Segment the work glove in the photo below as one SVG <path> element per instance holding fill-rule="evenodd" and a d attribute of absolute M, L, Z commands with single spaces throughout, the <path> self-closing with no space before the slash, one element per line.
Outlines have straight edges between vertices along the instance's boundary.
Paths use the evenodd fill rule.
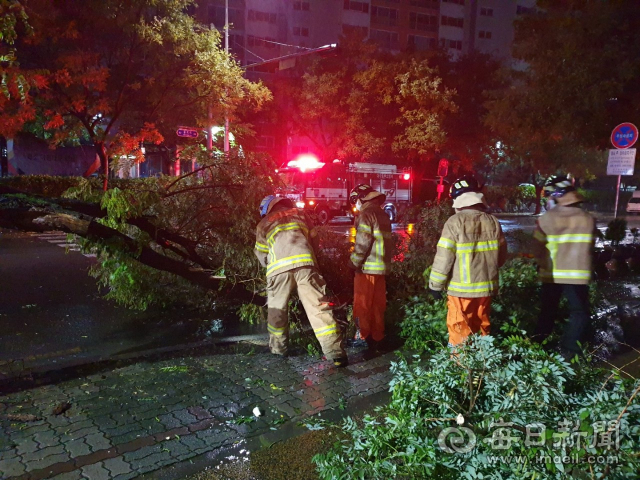
<path fill-rule="evenodd" d="M 437 300 L 442 300 L 443 296 L 441 291 L 437 291 L 435 290 L 429 289 L 428 293 L 434 300 L 439 301 Z"/>

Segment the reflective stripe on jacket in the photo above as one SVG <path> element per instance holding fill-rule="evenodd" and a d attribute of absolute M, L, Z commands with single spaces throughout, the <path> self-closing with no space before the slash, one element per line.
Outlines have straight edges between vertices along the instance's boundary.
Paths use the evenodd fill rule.
<path fill-rule="evenodd" d="M 576 205 L 564 205 L 560 204 L 547 212 L 539 218 L 534 235 L 534 253 L 539 266 L 539 275 L 542 282 L 547 283 L 576 284 L 588 284 L 591 278 L 592 270 L 592 254 L 595 237 L 595 222 L 592 216 Z"/>
<path fill-rule="evenodd" d="M 316 261 L 310 238 L 315 235 L 310 222 L 305 215 L 296 209 L 288 209 L 286 210 L 277 210 L 264 217 L 258 225 L 256 233 L 255 253 L 262 266 L 267 268 L 266 277 L 304 266 L 316 266 Z"/>
<path fill-rule="evenodd" d="M 497 292 L 499 285 L 499 268 L 505 262 L 507 253 L 506 241 L 499 223 L 495 217 L 482 211 L 473 209 L 466 209 L 460 211 L 447 220 L 437 245 L 437 250 L 429 280 L 429 289 L 442 291 L 450 278 L 447 292 L 450 296 L 471 298 L 491 296 Z"/>
<path fill-rule="evenodd" d="M 356 234 L 354 250 L 350 258 L 353 265 L 362 270 L 364 274 L 384 275 L 390 272 L 393 245 L 391 233 L 391 224 L 388 214 L 382 210 L 380 201 L 374 199 L 363 204 L 361 211 L 356 221 Z"/>

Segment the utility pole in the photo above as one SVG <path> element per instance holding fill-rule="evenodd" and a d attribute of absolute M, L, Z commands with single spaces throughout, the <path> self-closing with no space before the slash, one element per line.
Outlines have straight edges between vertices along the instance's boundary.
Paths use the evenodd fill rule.
<path fill-rule="evenodd" d="M 212 116 L 213 118 L 211 103 L 211 99 L 209 99 L 208 106 L 208 120 L 207 143 L 207 150 L 211 152 L 213 149 L 213 131 Z M 214 30 L 215 26 L 212 22 L 210 25 L 210 29 Z"/>
<path fill-rule="evenodd" d="M 225 0 L 225 52 L 228 58 L 229 52 L 229 0 Z M 225 108 L 224 140 L 224 153 L 228 158 L 230 148 L 229 147 L 229 121 L 228 112 Z"/>

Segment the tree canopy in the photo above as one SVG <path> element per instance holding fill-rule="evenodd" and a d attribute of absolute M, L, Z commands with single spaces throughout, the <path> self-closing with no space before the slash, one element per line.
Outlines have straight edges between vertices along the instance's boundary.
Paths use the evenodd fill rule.
<path fill-rule="evenodd" d="M 374 44 L 362 43 L 358 38 L 346 37 L 335 56 L 315 60 L 309 64 L 303 64 L 300 73 L 302 81 L 293 76 L 275 88 L 276 94 L 289 100 L 282 105 L 289 121 L 292 133 L 309 137 L 326 160 L 336 158 L 362 161 L 398 157 L 405 158 L 410 150 L 419 154 L 433 150 L 444 143 L 446 135 L 442 127 L 443 116 L 457 109 L 453 99 L 455 92 L 444 85 L 437 71 L 425 60 L 381 53 Z"/>
<path fill-rule="evenodd" d="M 494 92 L 487 121 L 520 164 L 529 165 L 528 176 L 546 175 L 561 169 L 588 176 L 601 171 L 604 157 L 596 152 L 610 147 L 609 138 L 612 130 L 619 122 L 640 122 L 640 114 L 637 108 L 640 94 L 640 4 L 632 0 L 601 2 L 582 0 L 551 1 L 539 0 L 539 11 L 521 17 L 515 22 L 516 32 L 513 54 L 519 62 L 511 72 L 511 81 L 509 87 Z"/>
<path fill-rule="evenodd" d="M 38 71 L 24 71 L 20 68 L 16 46 L 19 35 L 26 36 L 31 36 L 33 31 L 29 22 L 28 16 L 22 3 L 16 0 L 0 0 L 0 136 L 11 137 L 21 130 L 25 123 L 36 118 L 36 110 L 33 102 L 32 93 L 33 88 L 42 88 L 45 84 L 44 76 Z"/>
<path fill-rule="evenodd" d="M 52 145 L 85 139 L 95 147 L 104 171 L 108 172 L 109 159 L 142 160 L 141 145 L 147 143 L 175 144 L 174 133 L 178 125 L 207 126 L 214 122 L 220 123 L 226 112 L 233 120 L 245 108 L 258 108 L 271 98 L 269 91 L 261 84 L 248 81 L 243 77 L 241 68 L 222 50 L 218 32 L 199 24 L 186 12 L 193 0 L 88 0 L 81 2 L 29 0 L 24 6 L 34 33 L 30 38 L 18 41 L 17 46 L 21 56 L 21 71 L 41 71 L 45 79 L 34 98 L 34 105 L 46 136 Z M 0 125 L 7 121 L 2 114 Z"/>

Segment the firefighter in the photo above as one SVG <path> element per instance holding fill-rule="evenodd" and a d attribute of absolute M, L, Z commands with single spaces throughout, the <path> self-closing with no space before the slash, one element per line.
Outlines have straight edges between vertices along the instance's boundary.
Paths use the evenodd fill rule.
<path fill-rule="evenodd" d="M 471 176 L 463 176 L 451 186 L 450 193 L 456 213 L 446 221 L 438 244 L 429 279 L 430 294 L 437 299 L 442 298 L 442 292 L 448 281 L 447 300 L 448 307 L 447 322 L 449 337 L 449 347 L 453 350 L 473 333 L 480 333 L 487 336 L 490 332 L 490 318 L 491 296 L 497 293 L 499 285 L 499 268 L 506 262 L 507 248 L 506 241 L 498 220 L 492 215 L 486 212 L 487 204 L 476 179 Z"/>
<path fill-rule="evenodd" d="M 542 287 L 541 294 L 541 311 L 533 338 L 541 342 L 551 334 L 558 311 L 559 302 L 563 293 L 567 300 L 570 312 L 569 323 L 565 330 L 560 343 L 560 353 L 568 359 L 581 351 L 577 342 L 582 340 L 584 332 L 590 318 L 589 295 L 588 287 L 592 271 L 592 253 L 595 237 L 595 220 L 579 206 L 584 199 L 575 189 L 572 179 L 565 175 L 550 176 L 544 185 L 544 194 L 547 199 L 547 212 L 539 218 L 534 235 L 534 254 L 537 260 Z"/>
<path fill-rule="evenodd" d="M 329 300 L 326 295 L 326 283 L 318 270 L 314 250 L 317 246 L 317 235 L 309 219 L 295 207 L 291 200 L 271 195 L 263 199 L 259 208 L 262 219 L 257 226 L 255 253 L 262 266 L 267 267 L 267 291 L 269 344 L 271 352 L 277 355 L 287 355 L 289 331 L 288 314 L 288 303 L 291 295 L 296 288 L 311 325 L 327 359 L 331 359 L 336 367 L 343 367 L 349 364 L 342 340 L 342 336 L 332 312 Z"/>
<path fill-rule="evenodd" d="M 384 194 L 375 190 L 370 185 L 362 184 L 356 187 L 350 192 L 349 199 L 359 212 L 356 222 L 356 233 L 354 250 L 350 258 L 349 266 L 355 270 L 353 315 L 354 321 L 360 332 L 360 337 L 364 339 L 372 351 L 378 350 L 385 335 L 384 328 L 384 315 L 386 308 L 386 285 L 385 276 L 390 270 L 392 250 L 391 223 L 388 215 L 382 208 L 386 198 Z"/>

